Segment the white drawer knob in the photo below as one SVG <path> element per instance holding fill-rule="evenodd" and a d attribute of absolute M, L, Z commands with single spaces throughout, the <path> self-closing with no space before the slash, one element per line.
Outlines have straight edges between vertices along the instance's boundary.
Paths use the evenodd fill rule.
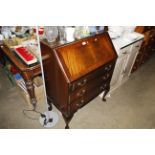
<path fill-rule="evenodd" d="M 93 40 L 96 42 L 99 40 L 96 38 Z"/>
<path fill-rule="evenodd" d="M 83 41 L 82 44 L 83 46 L 87 44 L 87 42 Z"/>

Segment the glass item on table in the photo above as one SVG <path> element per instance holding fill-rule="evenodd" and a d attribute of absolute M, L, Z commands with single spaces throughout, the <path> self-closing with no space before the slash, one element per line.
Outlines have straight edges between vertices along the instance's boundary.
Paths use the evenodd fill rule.
<path fill-rule="evenodd" d="M 43 27 L 45 28 L 45 36 L 48 42 L 53 43 L 51 42 L 55 42 L 58 36 L 58 30 L 57 26 L 47 26 Z"/>
<path fill-rule="evenodd" d="M 104 31 L 104 26 L 89 26 L 89 30 L 91 35 L 100 34 L 98 33 L 103 33 Z"/>
<path fill-rule="evenodd" d="M 76 26 L 75 31 L 75 37 L 76 39 L 80 39 L 86 37 L 88 37 L 90 35 L 89 26 Z"/>
<path fill-rule="evenodd" d="M 88 37 L 90 34 L 89 27 L 87 26 L 83 26 L 83 37 Z"/>
<path fill-rule="evenodd" d="M 64 26 L 60 26 L 58 27 L 59 35 L 59 42 L 63 44 L 64 43 L 66 42 L 66 36 L 65 27 Z"/>
<path fill-rule="evenodd" d="M 1 30 L 1 34 L 2 33 L 4 39 L 8 39 L 12 37 L 11 36 L 12 34 L 9 26 L 3 26 Z"/>
<path fill-rule="evenodd" d="M 3 35 L 0 34 L 0 43 L 3 39 Z"/>
<path fill-rule="evenodd" d="M 97 34 L 96 33 L 97 31 L 96 26 L 89 26 L 89 30 L 91 35 Z"/>
<path fill-rule="evenodd" d="M 120 35 L 122 35 L 124 31 L 124 27 L 122 26 L 108 26 L 108 30 L 111 35 L 109 35 L 113 38 L 117 38 L 122 36 Z"/>
<path fill-rule="evenodd" d="M 99 34 L 104 32 L 104 26 L 96 26 L 96 27 L 97 32 L 95 33 Z"/>
<path fill-rule="evenodd" d="M 29 31 L 29 27 L 27 26 L 17 26 L 16 25 L 14 34 L 18 37 L 22 38 L 26 37 L 26 35 Z"/>
<path fill-rule="evenodd" d="M 74 27 L 65 27 L 66 39 L 68 42 L 74 41 L 75 39 L 74 35 L 75 29 Z"/>
<path fill-rule="evenodd" d="M 82 34 L 81 26 L 77 26 L 75 27 L 75 31 L 74 35 L 76 39 L 81 39 L 81 32 Z"/>

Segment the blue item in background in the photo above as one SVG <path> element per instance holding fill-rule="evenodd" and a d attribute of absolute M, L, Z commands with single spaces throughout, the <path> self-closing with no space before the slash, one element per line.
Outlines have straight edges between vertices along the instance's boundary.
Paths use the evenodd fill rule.
<path fill-rule="evenodd" d="M 15 80 L 21 80 L 22 78 L 22 76 L 18 73 L 14 75 Z"/>
<path fill-rule="evenodd" d="M 104 32 L 104 26 L 97 26 L 97 33 L 101 33 Z"/>
<path fill-rule="evenodd" d="M 97 30 L 96 31 L 96 26 L 89 26 L 89 30 L 91 34 L 96 34 Z"/>
<path fill-rule="evenodd" d="M 89 30 L 91 34 L 95 34 L 102 33 L 104 30 L 104 26 L 89 26 Z"/>

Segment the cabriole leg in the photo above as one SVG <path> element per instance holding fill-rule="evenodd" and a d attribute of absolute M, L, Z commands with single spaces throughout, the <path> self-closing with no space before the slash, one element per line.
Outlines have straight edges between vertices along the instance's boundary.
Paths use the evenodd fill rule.
<path fill-rule="evenodd" d="M 67 116 L 63 114 L 62 114 L 65 122 L 66 124 L 65 129 L 69 129 L 69 124 L 72 118 L 73 118 L 73 114 L 69 116 Z"/>
<path fill-rule="evenodd" d="M 103 95 L 102 100 L 102 101 L 106 102 L 105 96 L 106 96 L 110 89 L 110 85 L 109 87 L 107 87 Z"/>

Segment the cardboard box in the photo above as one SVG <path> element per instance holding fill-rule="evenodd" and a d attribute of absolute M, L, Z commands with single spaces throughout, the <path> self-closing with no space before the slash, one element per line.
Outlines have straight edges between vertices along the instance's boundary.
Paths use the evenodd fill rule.
<path fill-rule="evenodd" d="M 35 93 L 37 101 L 37 103 L 45 103 L 44 89 L 42 84 L 41 86 L 37 87 L 35 87 Z M 24 92 L 25 91 L 20 91 L 22 96 L 28 105 L 31 105 L 29 94 Z"/>
<path fill-rule="evenodd" d="M 34 89 L 36 98 L 38 103 L 45 103 L 44 87 L 43 84 L 42 78 L 39 76 L 35 78 L 34 81 Z M 18 78 L 18 80 L 16 80 L 16 82 L 22 96 L 28 105 L 31 105 L 30 98 L 26 88 L 24 80 L 22 78 Z"/>

